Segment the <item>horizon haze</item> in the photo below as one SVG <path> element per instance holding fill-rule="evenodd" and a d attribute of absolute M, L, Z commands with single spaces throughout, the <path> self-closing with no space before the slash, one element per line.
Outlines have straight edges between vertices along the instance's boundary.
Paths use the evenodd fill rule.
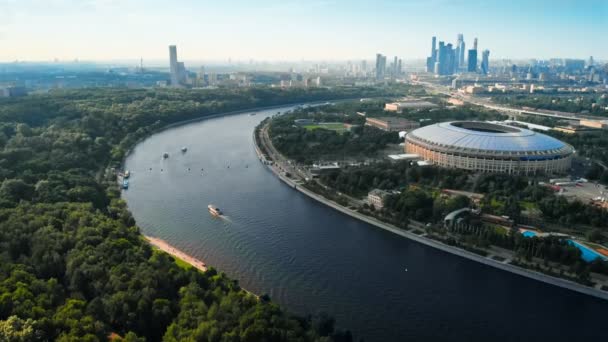
<path fill-rule="evenodd" d="M 288 1 L 261 0 L 253 4 L 243 0 L 222 2 L 182 0 L 172 2 L 170 7 L 160 1 L 118 0 L 0 0 L 0 42 L 4 47 L 0 52 L 0 62 L 68 60 L 108 61 L 121 60 L 166 60 L 168 44 L 176 44 L 180 49 L 180 58 L 184 60 L 256 60 L 275 61 L 371 59 L 378 52 L 391 56 L 398 55 L 408 60 L 425 58 L 429 54 L 432 36 L 437 36 L 437 40 L 455 43 L 457 34 L 463 33 L 467 46 L 471 46 L 474 38 L 478 37 L 480 50 L 489 49 L 493 57 L 514 59 L 585 58 L 592 56 L 597 60 L 608 60 L 608 46 L 600 43 L 608 33 L 608 2 L 597 0 L 581 2 L 567 0 L 553 1 L 485 1 L 481 2 L 440 0 L 422 1 L 342 1 L 338 0 Z"/>

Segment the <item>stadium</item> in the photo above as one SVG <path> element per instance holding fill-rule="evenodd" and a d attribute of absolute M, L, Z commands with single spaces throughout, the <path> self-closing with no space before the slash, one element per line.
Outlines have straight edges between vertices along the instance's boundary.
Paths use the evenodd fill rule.
<path fill-rule="evenodd" d="M 500 172 L 512 174 L 532 174 L 543 172 L 548 174 L 563 173 L 570 169 L 571 159 L 574 152 L 573 147 L 557 139 L 526 129 L 486 122 L 472 121 L 456 121 L 435 124 L 416 129 L 407 134 L 405 138 L 405 149 L 407 153 L 416 154 L 422 158 L 438 166 L 471 170 L 485 172 Z"/>

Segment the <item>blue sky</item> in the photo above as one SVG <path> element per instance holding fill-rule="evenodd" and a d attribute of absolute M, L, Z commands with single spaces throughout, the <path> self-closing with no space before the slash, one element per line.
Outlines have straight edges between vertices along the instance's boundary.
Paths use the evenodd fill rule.
<path fill-rule="evenodd" d="M 177 44 L 181 60 L 224 60 L 228 59 L 285 60 L 315 59 L 338 60 L 373 57 L 376 52 L 401 56 L 406 59 L 423 58 L 429 53 L 431 36 L 437 35 L 439 40 L 455 42 L 457 33 L 463 33 L 469 48 L 474 37 L 479 37 L 479 49 L 490 49 L 492 58 L 538 58 L 561 57 L 608 59 L 608 0 L 502 0 L 400 0 L 351 1 L 333 0 L 213 0 L 0 0 L 0 61 L 68 59 L 96 60 L 137 59 L 141 57 L 150 60 L 167 58 L 167 44 Z"/>

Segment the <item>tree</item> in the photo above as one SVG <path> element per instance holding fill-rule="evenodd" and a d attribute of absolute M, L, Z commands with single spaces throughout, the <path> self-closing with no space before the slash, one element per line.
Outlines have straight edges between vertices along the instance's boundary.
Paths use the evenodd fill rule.
<path fill-rule="evenodd" d="M 0 187 L 0 196 L 10 201 L 17 202 L 22 199 L 30 200 L 33 194 L 34 188 L 20 179 L 5 179 Z"/>
<path fill-rule="evenodd" d="M 24 320 L 16 316 L 11 316 L 6 320 L 0 322 L 0 341 L 5 342 L 28 342 L 34 340 L 36 335 L 35 327 L 35 322 L 31 319 Z"/>
<path fill-rule="evenodd" d="M 601 230 L 597 229 L 592 229 L 587 235 L 588 240 L 594 242 L 601 243 L 604 239 L 604 237 Z"/>

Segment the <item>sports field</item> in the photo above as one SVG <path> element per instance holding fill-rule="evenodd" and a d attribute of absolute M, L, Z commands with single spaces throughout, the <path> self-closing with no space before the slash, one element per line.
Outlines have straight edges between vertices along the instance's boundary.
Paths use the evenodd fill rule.
<path fill-rule="evenodd" d="M 341 133 L 345 132 L 347 129 L 345 128 L 343 123 L 320 123 L 316 124 L 302 126 L 306 129 L 311 131 L 317 129 L 324 129 L 336 131 L 336 132 Z"/>

